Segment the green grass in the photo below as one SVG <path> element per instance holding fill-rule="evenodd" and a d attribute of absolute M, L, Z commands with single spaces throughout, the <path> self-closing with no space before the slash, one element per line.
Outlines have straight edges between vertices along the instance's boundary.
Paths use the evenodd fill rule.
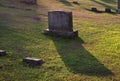
<path fill-rule="evenodd" d="M 66 3 L 63 3 L 56 0 L 38 0 L 39 5 L 38 7 L 34 5 L 33 6 L 27 5 L 21 3 L 15 2 L 12 5 L 16 6 L 18 9 L 4 7 L 0 6 L 0 49 L 3 49 L 7 51 L 7 56 L 3 57 L 0 57 L 0 81 L 120 81 L 120 23 L 120 19 L 118 14 L 100 13 L 95 13 L 87 10 L 94 6 L 103 11 L 105 6 L 110 6 L 115 13 L 116 5 L 116 0 L 78 0 L 80 4 L 79 5 L 73 4 L 71 0 Z M 79 31 L 79 38 L 73 39 L 66 39 L 48 36 L 43 34 L 43 30 L 48 27 L 47 18 L 47 10 L 58 10 L 60 9 L 65 10 L 72 10 L 73 14 L 74 29 Z M 32 68 L 27 66 L 22 63 L 22 59 L 27 56 L 41 58 L 45 63 L 40 67 L 36 67 Z M 5 0 L 1 0 L 0 3 L 4 5 L 10 5 L 10 0 Z M 39 21 L 34 19 L 34 17 L 40 17 Z M 31 8 L 31 11 L 26 11 L 25 8 Z"/>

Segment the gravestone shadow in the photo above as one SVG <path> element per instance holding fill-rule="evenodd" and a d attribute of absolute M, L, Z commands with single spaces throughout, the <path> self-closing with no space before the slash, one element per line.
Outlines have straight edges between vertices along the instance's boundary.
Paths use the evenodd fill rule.
<path fill-rule="evenodd" d="M 55 46 L 57 51 L 61 57 L 62 61 L 63 61 L 70 72 L 77 74 L 82 74 L 92 76 L 106 76 L 113 75 L 113 73 L 108 69 L 103 65 L 105 64 L 103 64 L 88 51 L 87 51 L 86 47 L 85 49 L 83 45 L 84 41 L 80 38 L 72 39 L 65 39 L 53 37 L 48 37 L 52 40 L 53 40 Z"/>

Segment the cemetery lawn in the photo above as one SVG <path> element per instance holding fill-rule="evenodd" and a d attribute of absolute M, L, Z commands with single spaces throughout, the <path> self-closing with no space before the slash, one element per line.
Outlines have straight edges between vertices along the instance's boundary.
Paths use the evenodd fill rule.
<path fill-rule="evenodd" d="M 78 0 L 80 4 L 73 4 L 71 0 L 67 0 L 67 2 L 61 2 L 58 0 L 38 0 L 39 6 L 33 5 L 28 5 L 20 3 L 16 0 L 0 0 L 0 49 L 7 50 L 7 55 L 3 57 L 0 56 L 0 81 L 120 81 L 120 15 L 113 13 L 96 13 L 90 11 L 91 7 L 95 7 L 104 12 L 104 7 L 110 7 L 114 13 L 116 10 L 117 4 L 116 0 Z M 43 34 L 43 30 L 48 29 L 47 14 L 48 10 L 68 10 L 73 12 L 73 17 L 74 29 L 79 31 L 79 37 L 75 39 L 67 39 L 56 37 L 47 36 Z M 31 57 L 40 58 L 45 62 L 41 67 L 29 67 L 21 61 L 22 59 L 27 56 Z"/>

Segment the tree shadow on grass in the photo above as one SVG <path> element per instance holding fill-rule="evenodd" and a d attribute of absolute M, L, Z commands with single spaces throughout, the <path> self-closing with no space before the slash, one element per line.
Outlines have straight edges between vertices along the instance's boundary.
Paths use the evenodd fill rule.
<path fill-rule="evenodd" d="M 105 7 L 108 7 L 114 10 L 115 10 L 117 9 L 109 5 L 104 3 L 104 2 L 109 3 L 112 3 L 112 1 L 114 5 L 116 3 L 112 0 L 108 1 L 110 0 L 106 1 L 108 0 L 102 0 L 103 2 L 102 2 L 95 0 L 90 0 L 92 1 Z"/>
<path fill-rule="evenodd" d="M 114 0 L 100 0 L 106 3 L 116 4 L 118 3 Z"/>
<path fill-rule="evenodd" d="M 1 17 L 0 22 L 0 49 L 5 50 L 9 53 L 6 55 L 11 57 L 10 58 L 14 60 L 15 59 L 26 56 L 23 54 L 27 54 L 23 47 L 24 47 L 25 43 L 24 41 L 28 39 L 26 38 L 21 34 L 19 33 L 15 30 L 13 29 L 15 28 L 11 28 L 13 27 L 8 25 L 12 25 L 10 24 L 14 22 L 12 21 L 10 16 L 12 16 L 10 14 L 0 13 L 0 19 Z M 14 55 L 13 53 L 14 51 Z"/>
<path fill-rule="evenodd" d="M 72 6 L 72 4 L 66 0 L 64 1 L 60 1 L 62 0 L 58 1 L 67 6 Z"/>
<path fill-rule="evenodd" d="M 109 14 L 116 15 L 116 12 L 110 11 L 112 12 L 105 12 L 105 9 L 104 11 L 100 10 L 94 11 L 90 9 L 86 8 L 85 9 L 85 10 L 96 13 L 97 14 L 108 13 Z"/>
<path fill-rule="evenodd" d="M 70 72 L 72 72 L 76 74 L 83 74 L 91 76 L 106 76 L 113 75 L 113 73 L 108 69 L 103 65 L 105 64 L 99 63 L 101 62 L 96 59 L 98 58 L 95 58 L 88 50 L 87 52 L 87 48 L 86 50 L 82 44 L 85 42 L 80 38 L 77 38 L 73 40 L 74 39 L 69 40 L 71 39 L 64 39 L 52 37 L 49 38 L 52 39 L 56 48 L 56 49 L 60 55 L 67 68 L 68 68 Z"/>

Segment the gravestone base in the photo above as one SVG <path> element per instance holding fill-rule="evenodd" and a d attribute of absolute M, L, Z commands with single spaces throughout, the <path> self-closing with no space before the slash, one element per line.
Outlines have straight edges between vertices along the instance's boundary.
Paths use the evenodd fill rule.
<path fill-rule="evenodd" d="M 27 57 L 23 59 L 23 62 L 29 65 L 30 66 L 34 67 L 35 66 L 41 66 L 43 63 L 44 62 L 40 59 L 28 57 Z"/>
<path fill-rule="evenodd" d="M 4 50 L 0 50 L 0 56 L 5 56 L 6 55 L 6 51 Z"/>
<path fill-rule="evenodd" d="M 78 31 L 68 31 L 66 32 L 62 31 L 58 31 L 46 29 L 45 31 L 44 29 L 44 34 L 48 35 L 57 36 L 63 37 L 66 38 L 73 38 L 78 37 Z"/>

